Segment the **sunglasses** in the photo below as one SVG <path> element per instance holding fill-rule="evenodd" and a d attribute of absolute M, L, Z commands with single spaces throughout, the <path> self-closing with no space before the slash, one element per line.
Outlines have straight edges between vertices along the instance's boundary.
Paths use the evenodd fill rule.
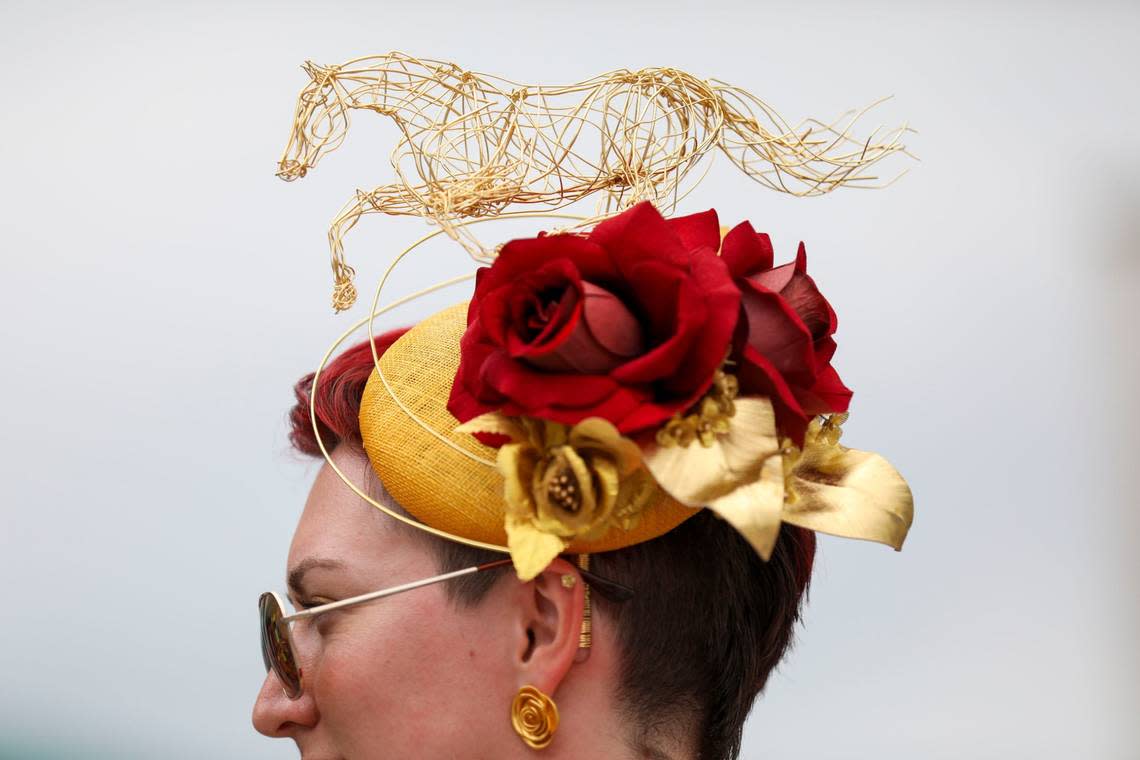
<path fill-rule="evenodd" d="M 397 586 L 285 614 L 285 601 L 275 592 L 265 592 L 259 597 L 258 605 L 261 633 L 261 646 L 266 672 L 273 671 L 288 699 L 297 700 L 303 693 L 302 670 L 297 659 L 292 638 L 291 624 L 295 621 L 314 617 L 323 613 L 367 602 L 464 576 L 508 566 L 513 561 L 508 558 L 477 565 Z M 611 602 L 620 603 L 632 598 L 634 591 L 628 587 L 601 577 L 587 570 L 578 568 L 583 580 L 599 595 Z"/>

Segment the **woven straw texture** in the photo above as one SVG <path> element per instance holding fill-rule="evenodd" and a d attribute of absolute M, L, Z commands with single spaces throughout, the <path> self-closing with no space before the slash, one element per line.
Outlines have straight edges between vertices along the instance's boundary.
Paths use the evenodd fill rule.
<path fill-rule="evenodd" d="M 460 537 L 505 546 L 503 480 L 495 467 L 471 459 L 433 436 L 398 406 L 374 370 L 366 386 L 360 412 L 361 431 L 366 451 L 378 477 L 395 500 L 413 517 L 432 527 Z M 445 408 L 459 363 L 459 344 L 466 327 L 466 302 L 444 310 L 424 320 L 394 343 L 381 357 L 380 365 L 394 395 L 426 426 L 462 449 L 486 461 L 495 462 L 496 450 L 482 445 L 468 434 L 452 432 L 459 422 Z M 662 535 L 696 513 L 659 491 L 644 510 L 638 524 L 628 532 L 615 527 L 598 540 L 572 543 L 567 550 L 573 553 L 609 551 L 633 545 Z"/>

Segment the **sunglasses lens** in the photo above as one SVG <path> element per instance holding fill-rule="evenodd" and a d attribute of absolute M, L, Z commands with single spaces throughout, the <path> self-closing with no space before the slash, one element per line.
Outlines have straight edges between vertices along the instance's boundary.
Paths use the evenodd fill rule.
<path fill-rule="evenodd" d="M 301 695 L 301 672 L 294 656 L 293 649 L 289 640 L 287 625 L 281 622 L 284 615 L 280 604 L 273 593 L 265 593 L 259 599 L 259 611 L 261 623 L 261 638 L 263 659 L 267 670 L 272 669 L 277 676 L 287 696 L 294 699 Z"/>

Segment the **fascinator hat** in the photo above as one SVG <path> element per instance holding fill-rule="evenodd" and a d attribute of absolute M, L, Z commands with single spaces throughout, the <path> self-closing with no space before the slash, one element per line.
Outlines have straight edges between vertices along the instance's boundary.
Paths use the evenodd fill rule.
<path fill-rule="evenodd" d="M 417 323 L 375 359 L 359 411 L 364 448 L 376 474 L 406 515 L 376 501 L 349 481 L 358 494 L 395 518 L 452 541 L 508 552 L 520 579 L 533 579 L 558 555 L 606 552 L 652 540 L 705 508 L 732 524 L 764 559 L 771 555 L 782 524 L 901 548 L 913 518 L 912 494 L 902 476 L 880 455 L 847 447 L 840 441 L 852 394 L 833 365 L 837 316 L 810 273 L 803 243 L 791 260 L 779 263 L 769 238 L 746 221 L 728 225 L 714 210 L 677 214 L 693 169 L 714 151 L 771 189 L 808 197 L 844 186 L 875 186 L 872 166 L 903 149 L 904 127 L 858 140 L 850 131 L 861 111 L 832 122 L 786 123 L 766 104 L 742 89 L 668 68 L 614 71 L 570 86 L 534 86 L 467 71 L 454 64 L 391 53 L 328 66 L 305 63 L 310 80 L 299 96 L 293 129 L 277 172 L 286 181 L 303 177 L 345 139 L 353 113 L 368 112 L 394 120 L 402 135 L 392 156 L 397 182 L 354 194 L 330 229 L 335 308 L 342 312 L 356 302 L 355 274 L 344 258 L 343 237 L 364 214 L 419 215 L 437 228 L 397 256 L 377 286 L 370 311 L 331 348 L 320 367 L 352 333 L 372 330 L 377 316 L 427 291 L 386 301 L 381 297 L 390 273 L 428 238 L 446 234 L 479 264 L 470 297 Z M 559 225 L 534 237 L 483 242 L 474 233 L 488 219 L 523 216 L 553 217 Z M 560 209 L 591 195 L 597 202 L 589 216 L 573 216 Z"/>

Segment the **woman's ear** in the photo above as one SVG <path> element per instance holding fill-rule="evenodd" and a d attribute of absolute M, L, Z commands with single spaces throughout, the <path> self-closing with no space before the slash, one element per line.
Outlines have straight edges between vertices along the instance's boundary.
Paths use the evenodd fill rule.
<path fill-rule="evenodd" d="M 517 618 L 518 641 L 515 656 L 519 687 L 529 684 L 550 695 L 554 694 L 573 663 L 577 654 L 585 600 L 585 586 L 578 569 L 562 558 L 556 558 L 545 571 L 528 583 L 521 584 L 518 595 Z"/>

